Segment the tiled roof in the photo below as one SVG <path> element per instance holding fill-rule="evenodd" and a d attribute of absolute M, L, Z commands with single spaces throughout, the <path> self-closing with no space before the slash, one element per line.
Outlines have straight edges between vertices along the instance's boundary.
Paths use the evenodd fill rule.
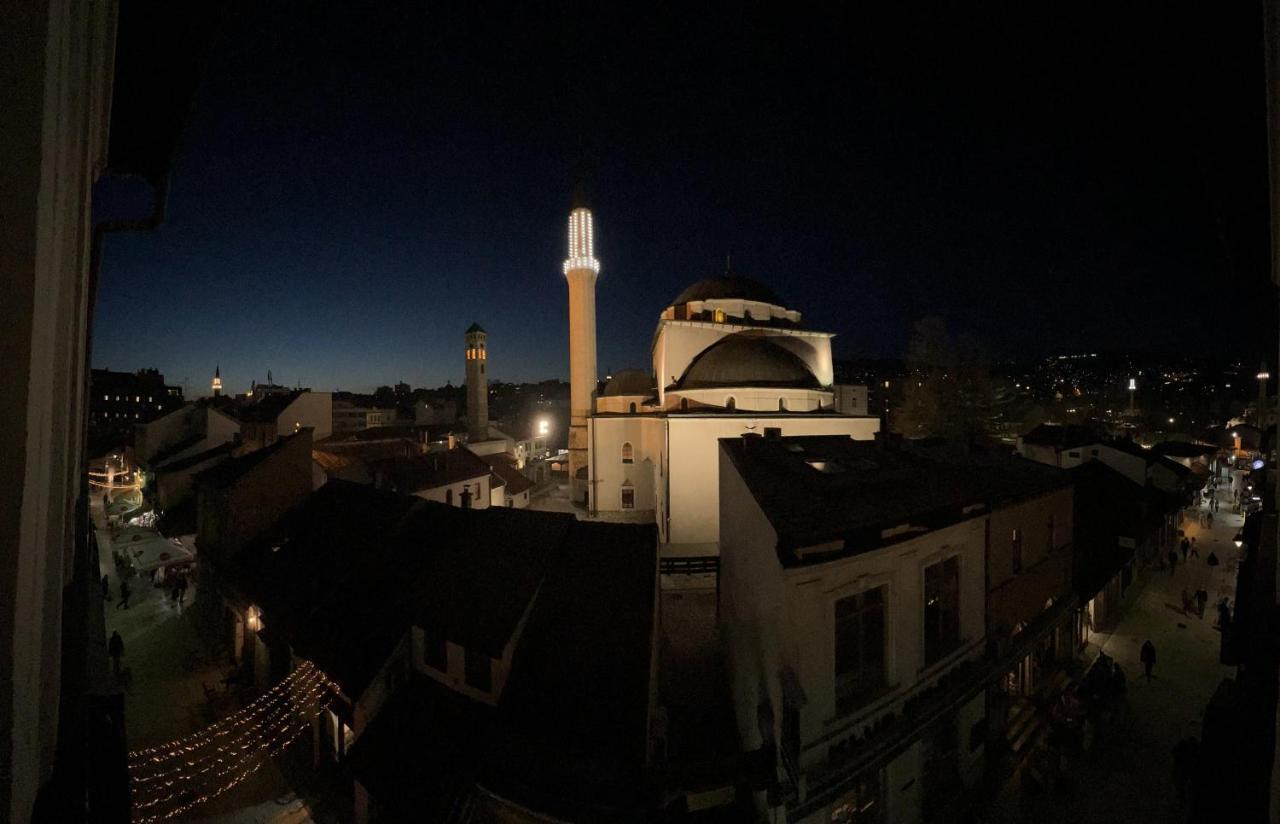
<path fill-rule="evenodd" d="M 489 465 L 465 448 L 456 448 L 446 451 L 430 452 L 420 455 L 368 461 L 371 471 L 382 478 L 382 483 L 392 490 L 407 494 L 486 477 L 491 473 Z"/>
<path fill-rule="evenodd" d="M 502 486 L 505 486 L 507 495 L 518 495 L 532 488 L 533 484 L 516 466 L 515 458 L 503 453 L 490 454 L 481 457 L 490 467 Z"/>
<path fill-rule="evenodd" d="M 1021 437 L 1022 442 L 1035 445 L 1054 447 L 1058 449 L 1069 449 L 1103 441 L 1102 436 L 1096 431 L 1089 427 L 1081 425 L 1042 424 L 1037 426 Z"/>
<path fill-rule="evenodd" d="M 281 450 L 298 435 L 283 437 L 268 446 L 238 457 L 231 458 L 209 469 L 200 472 L 195 478 L 196 485 L 214 488 L 225 488 Z"/>

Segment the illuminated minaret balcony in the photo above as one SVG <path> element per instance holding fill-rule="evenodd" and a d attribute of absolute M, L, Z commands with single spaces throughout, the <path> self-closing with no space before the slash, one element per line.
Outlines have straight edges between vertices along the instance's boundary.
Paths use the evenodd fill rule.
<path fill-rule="evenodd" d="M 573 210 L 569 216 L 568 239 L 568 256 L 563 265 L 564 274 L 577 270 L 587 270 L 598 274 L 600 270 L 600 263 L 594 256 L 593 220 L 589 209 L 580 207 Z"/>

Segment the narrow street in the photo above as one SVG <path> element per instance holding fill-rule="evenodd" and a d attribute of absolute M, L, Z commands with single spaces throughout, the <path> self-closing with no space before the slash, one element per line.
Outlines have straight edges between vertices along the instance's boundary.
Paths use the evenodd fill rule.
<path fill-rule="evenodd" d="M 1112 729 L 1099 729 L 1092 750 L 1065 765 L 1069 786 L 1065 791 L 1035 795 L 1009 786 L 984 817 L 986 822 L 1112 822 L 1134 824 L 1183 821 L 1189 811 L 1174 789 L 1173 748 L 1184 737 L 1200 738 L 1204 710 L 1222 678 L 1234 677 L 1234 668 L 1219 664 L 1220 633 L 1215 629 L 1216 603 L 1226 596 L 1234 602 L 1236 562 L 1240 553 L 1232 541 L 1244 518 L 1228 512 L 1229 494 L 1222 493 L 1221 510 L 1214 515 L 1212 528 L 1200 526 L 1196 510 L 1188 510 L 1182 528 L 1188 538 L 1195 538 L 1200 557 L 1178 562 L 1176 570 L 1153 568 L 1141 573 L 1125 600 L 1124 614 L 1110 633 L 1095 633 L 1085 653 L 1086 664 L 1102 649 L 1122 667 L 1127 679 L 1127 707 Z M 1182 592 L 1203 587 L 1210 596 L 1203 618 L 1182 612 Z M 1157 652 L 1151 683 L 1145 679 L 1138 651 L 1150 639 Z M 1207 563 L 1210 553 L 1215 553 L 1221 564 L 1215 567 Z"/>

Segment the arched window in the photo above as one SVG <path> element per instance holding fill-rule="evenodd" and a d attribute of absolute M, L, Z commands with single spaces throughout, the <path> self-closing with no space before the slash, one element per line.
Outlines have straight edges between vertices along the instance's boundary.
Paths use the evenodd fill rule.
<path fill-rule="evenodd" d="M 629 412 L 633 414 L 637 412 L 637 404 L 633 402 L 629 404 Z"/>
<path fill-rule="evenodd" d="M 779 398 L 778 403 L 778 411 L 787 411 L 786 401 L 785 398 Z"/>
<path fill-rule="evenodd" d="M 713 317 L 714 317 L 714 322 L 719 323 L 724 323 L 726 320 L 726 315 L 724 309 L 715 309 Z"/>
<path fill-rule="evenodd" d="M 730 411 L 736 410 L 736 400 L 733 396 L 729 396 L 725 403 L 725 408 Z"/>
<path fill-rule="evenodd" d="M 622 462 L 625 464 L 632 464 L 634 461 L 633 445 L 629 442 L 624 442 L 622 446 Z"/>

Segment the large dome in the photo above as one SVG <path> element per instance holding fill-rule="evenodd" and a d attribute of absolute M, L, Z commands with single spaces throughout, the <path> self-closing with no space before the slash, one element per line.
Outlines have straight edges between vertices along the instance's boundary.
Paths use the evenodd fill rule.
<path fill-rule="evenodd" d="M 648 373 L 639 369 L 624 369 L 612 376 L 607 382 L 602 392 L 602 396 L 618 396 L 651 395 L 654 391 L 654 381 Z"/>
<path fill-rule="evenodd" d="M 678 389 L 694 389 L 755 386 L 812 389 L 822 388 L 820 382 L 800 358 L 791 352 L 771 342 L 766 336 L 746 332 L 726 336 L 706 349 L 694 359 L 677 384 Z"/>
<path fill-rule="evenodd" d="M 670 304 L 676 306 L 695 301 L 722 299 L 738 299 L 761 302 L 777 306 L 784 305 L 773 291 L 755 280 L 737 275 L 726 275 L 701 280 L 689 286 Z"/>

